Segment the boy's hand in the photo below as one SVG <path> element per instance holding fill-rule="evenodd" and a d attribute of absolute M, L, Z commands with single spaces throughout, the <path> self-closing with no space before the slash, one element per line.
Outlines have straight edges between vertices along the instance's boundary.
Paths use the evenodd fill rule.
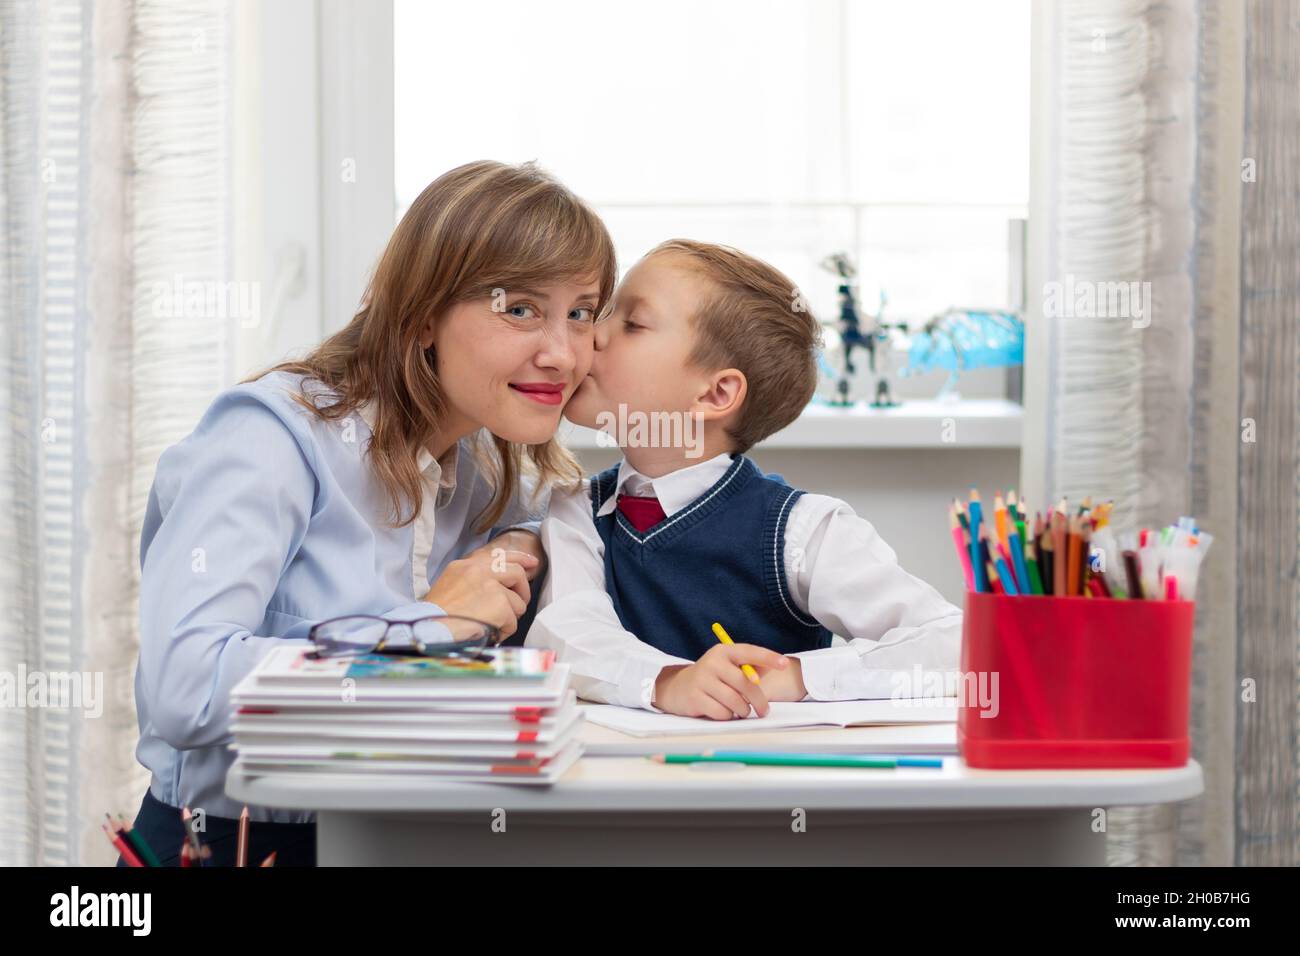
<path fill-rule="evenodd" d="M 789 666 L 783 669 L 773 669 L 761 674 L 760 681 L 763 690 L 769 702 L 792 702 L 802 701 L 808 693 L 802 678 L 801 660 L 795 656 L 787 659 Z"/>
<path fill-rule="evenodd" d="M 749 717 L 751 709 L 760 717 L 766 716 L 769 710 L 768 698 L 761 684 L 766 672 L 788 668 L 788 658 L 764 648 L 747 644 L 719 644 L 706 652 L 695 664 L 664 667 L 656 680 L 655 705 L 664 712 L 687 716 L 724 720 Z M 744 664 L 750 664 L 759 671 L 760 683 L 752 683 L 740 668 Z"/>
<path fill-rule="evenodd" d="M 524 529 L 512 529 L 497 536 L 477 550 L 485 552 L 491 557 L 496 557 L 499 567 L 503 555 L 512 552 L 523 552 L 537 559 L 535 563 L 524 563 L 528 581 L 532 582 L 545 568 L 547 556 L 537 533 Z M 515 556 L 511 555 L 507 560 L 515 560 Z"/>

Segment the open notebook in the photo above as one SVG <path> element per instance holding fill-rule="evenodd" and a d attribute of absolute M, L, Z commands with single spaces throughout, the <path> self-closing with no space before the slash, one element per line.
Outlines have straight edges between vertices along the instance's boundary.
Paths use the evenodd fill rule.
<path fill-rule="evenodd" d="M 779 729 L 814 727 L 838 727 L 904 724 L 955 723 L 957 716 L 957 697 L 942 698 L 786 702 L 771 703 L 768 716 L 724 721 L 654 713 L 646 710 L 609 705 L 586 705 L 583 710 L 588 722 L 636 737 L 648 737 L 773 731 Z"/>

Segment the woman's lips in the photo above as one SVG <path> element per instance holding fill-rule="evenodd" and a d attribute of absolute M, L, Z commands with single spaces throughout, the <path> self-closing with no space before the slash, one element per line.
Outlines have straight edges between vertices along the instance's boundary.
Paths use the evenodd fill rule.
<path fill-rule="evenodd" d="M 552 383 L 510 383 L 510 387 L 525 397 L 540 404 L 554 406 L 559 405 L 563 402 L 564 385 Z"/>

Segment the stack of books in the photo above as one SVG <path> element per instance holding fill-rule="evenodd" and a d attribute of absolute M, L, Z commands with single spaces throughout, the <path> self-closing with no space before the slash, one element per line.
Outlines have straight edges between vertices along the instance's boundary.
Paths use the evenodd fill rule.
<path fill-rule="evenodd" d="M 490 648 L 473 658 L 401 657 L 378 655 L 315 659 L 302 646 L 275 648 L 232 692 L 235 765 L 248 775 L 363 777 L 375 784 L 379 777 L 550 785 L 558 779 L 582 753 L 578 730 L 581 719 L 565 665 L 556 663 L 553 651 L 519 647 Z"/>

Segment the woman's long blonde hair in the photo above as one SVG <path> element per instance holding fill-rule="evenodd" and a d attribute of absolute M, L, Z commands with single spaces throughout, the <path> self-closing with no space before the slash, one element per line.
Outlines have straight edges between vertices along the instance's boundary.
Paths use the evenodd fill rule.
<path fill-rule="evenodd" d="M 380 258 L 358 312 L 345 328 L 330 336 L 303 359 L 283 362 L 243 380 L 252 381 L 277 370 L 308 375 L 339 393 L 338 402 L 322 407 L 301 393 L 294 398 L 325 420 L 339 420 L 372 399 L 375 403 L 375 425 L 368 451 L 373 469 L 391 499 L 393 526 L 400 527 L 417 519 L 423 505 L 417 453 L 429 443 L 445 413 L 445 398 L 436 373 L 433 349 L 422 350 L 418 341 L 426 321 L 455 303 L 490 295 L 495 288 L 525 288 L 562 281 L 596 279 L 601 292 L 595 315 L 600 315 L 618 280 L 613 241 L 596 213 L 552 176 L 530 163 L 515 166 L 480 160 L 449 171 L 427 186 L 400 221 Z M 526 463 L 541 487 L 557 482 L 572 484 L 581 479 L 581 469 L 569 452 L 553 438 L 538 445 L 518 445 L 492 435 L 493 454 L 476 442 L 476 449 L 494 493 L 475 523 L 480 533 L 493 527 L 519 489 Z M 410 504 L 412 513 L 403 517 L 403 504 Z"/>

